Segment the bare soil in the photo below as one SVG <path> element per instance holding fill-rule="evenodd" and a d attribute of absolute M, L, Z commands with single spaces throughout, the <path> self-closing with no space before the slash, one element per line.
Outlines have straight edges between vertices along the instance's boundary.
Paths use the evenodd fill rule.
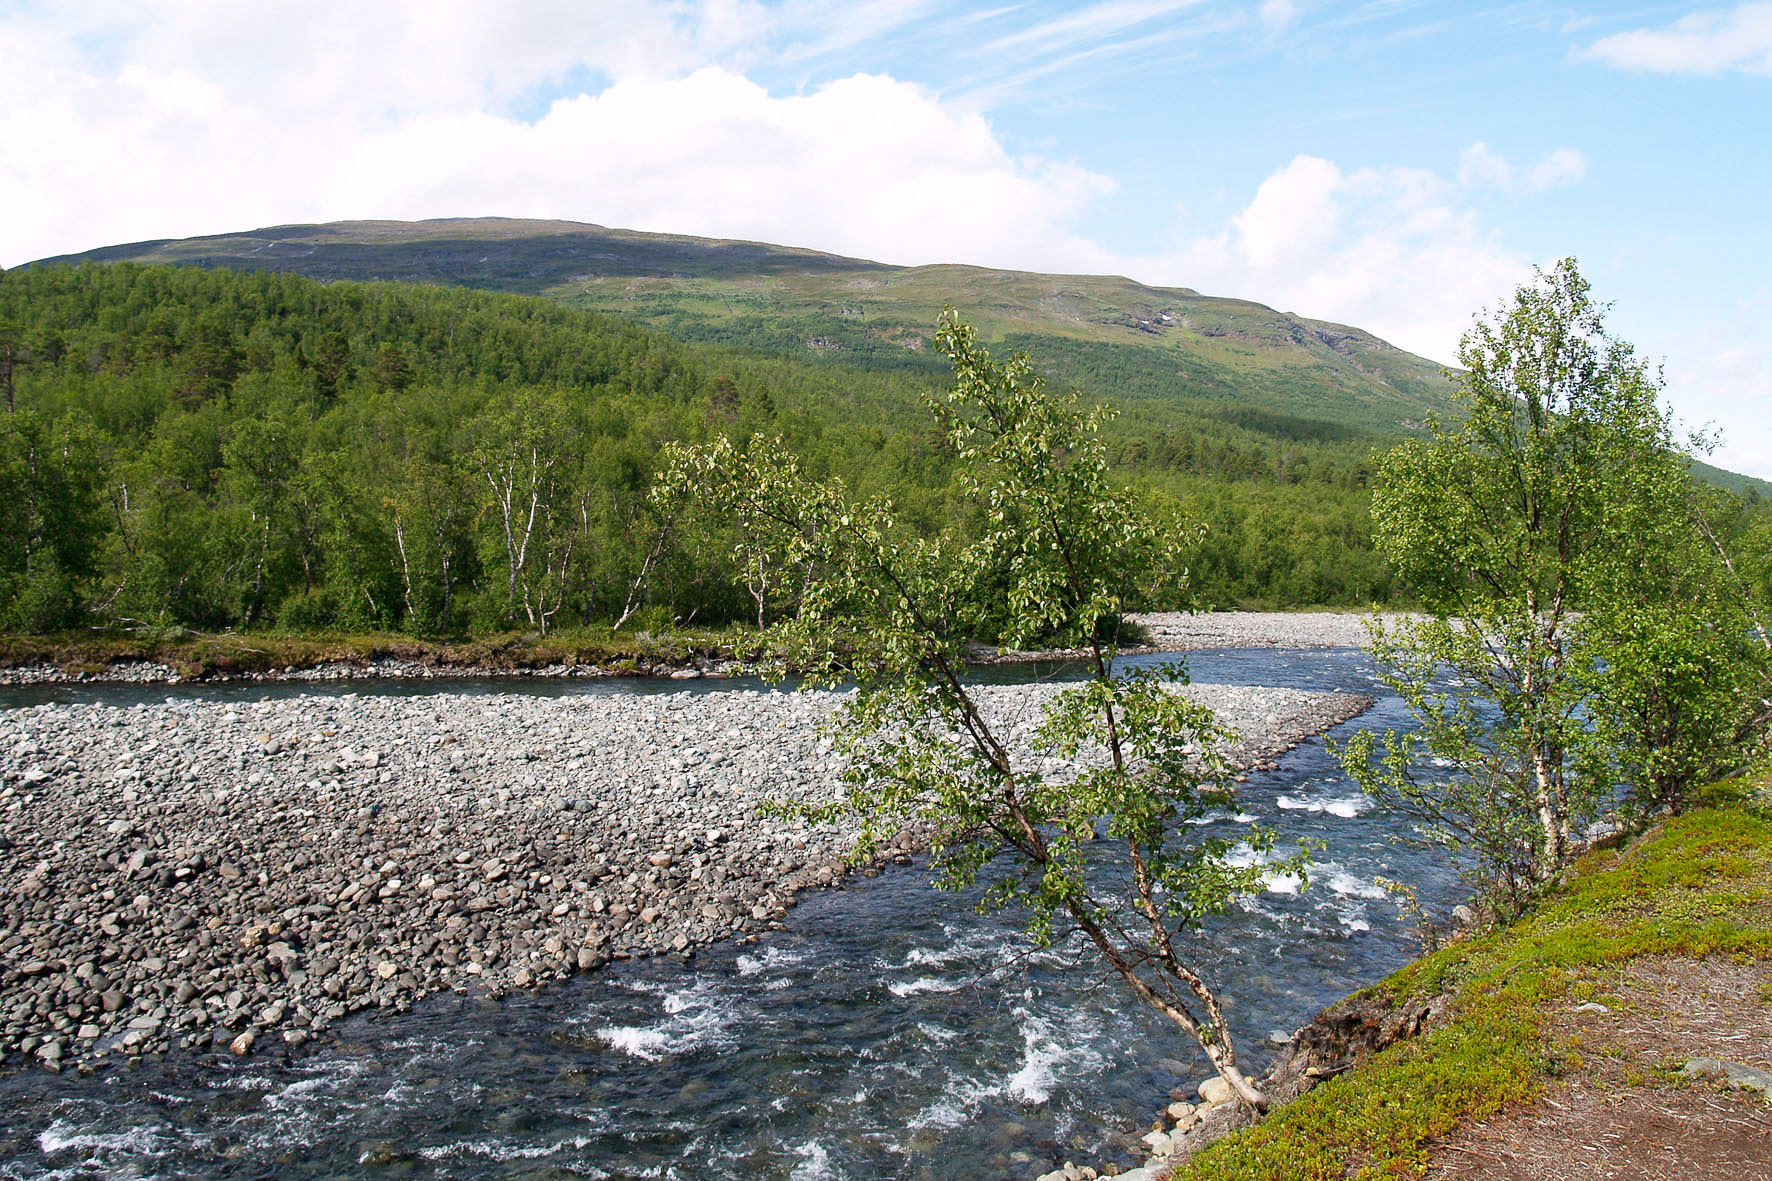
<path fill-rule="evenodd" d="M 1427 1177 L 1491 1181 L 1712 1181 L 1772 1181 L 1772 1100 L 1758 1092 L 1726 1089 L 1720 1082 L 1684 1080 L 1677 1072 L 1691 1058 L 1712 1057 L 1772 1071 L 1772 965 L 1759 961 L 1643 957 L 1622 966 L 1614 980 L 1601 982 L 1593 1000 L 1606 1010 L 1584 1009 L 1572 998 L 1552 1020 L 1550 1030 L 1568 1071 L 1540 1101 L 1462 1128 L 1434 1148 Z"/>

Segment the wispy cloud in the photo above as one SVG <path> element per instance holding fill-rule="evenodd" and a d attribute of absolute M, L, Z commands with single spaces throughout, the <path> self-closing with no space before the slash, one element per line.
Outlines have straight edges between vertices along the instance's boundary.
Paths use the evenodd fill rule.
<path fill-rule="evenodd" d="M 1513 192 L 1538 193 L 1575 184 L 1586 175 L 1588 164 L 1586 156 L 1578 150 L 1566 147 L 1555 149 L 1530 166 L 1518 167 L 1480 140 L 1465 149 L 1459 156 L 1458 181 L 1465 188 L 1489 186 Z"/>
<path fill-rule="evenodd" d="M 1661 29 L 1637 29 L 1604 37 L 1577 53 L 1577 59 L 1594 60 L 1622 68 L 1658 73 L 1714 75 L 1734 70 L 1772 76 L 1772 2 L 1745 3 L 1729 11 L 1693 13 Z"/>
<path fill-rule="evenodd" d="M 1262 0 L 1258 12 L 1261 20 L 1271 31 L 1278 32 L 1284 31 L 1298 14 L 1293 0 Z"/>
<path fill-rule="evenodd" d="M 1031 26 L 995 39 L 984 47 L 989 52 L 1033 46 L 1047 46 L 1114 37 L 1143 24 L 1198 5 L 1204 0 L 1106 0 L 1084 9 Z"/>
<path fill-rule="evenodd" d="M 775 14 L 775 22 L 780 29 L 801 38 L 781 52 L 780 60 L 791 63 L 833 55 L 879 39 L 925 18 L 937 8 L 933 0 L 864 0 L 864 2 L 835 5 L 804 3 L 791 5 Z"/>
<path fill-rule="evenodd" d="M 1030 87 L 1058 75 L 1079 71 L 1111 58 L 1119 60 L 1122 77 L 1125 70 L 1172 63 L 1197 55 L 1192 48 L 1177 50 L 1176 46 L 1197 41 L 1210 33 L 1221 31 L 1227 26 L 1223 21 L 1208 21 L 1187 26 L 1166 28 L 1137 37 L 1102 42 L 1040 61 L 1008 74 L 982 81 L 955 95 L 955 101 L 974 109 L 989 108 L 1028 96 Z M 1058 94 L 1050 86 L 1042 85 L 1040 95 L 1042 101 L 1051 102 Z M 1091 80 L 1099 80 L 1099 74 L 1086 74 Z"/>

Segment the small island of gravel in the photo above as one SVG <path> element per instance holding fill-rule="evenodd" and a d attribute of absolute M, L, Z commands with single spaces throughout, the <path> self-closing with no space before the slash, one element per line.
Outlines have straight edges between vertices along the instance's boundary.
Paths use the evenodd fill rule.
<path fill-rule="evenodd" d="M 1139 614 L 1128 617 L 1147 632 L 1153 647 L 1167 651 L 1240 648 L 1364 647 L 1368 642 L 1367 621 L 1375 617 L 1368 613 L 1308 612 L 1246 612 L 1216 611 L 1195 613 L 1169 612 Z M 1380 613 L 1376 618 L 1385 623 L 1413 617 L 1402 613 Z"/>
<path fill-rule="evenodd" d="M 54 1066 L 209 1047 L 246 1053 L 269 1038 L 297 1046 L 353 1010 L 403 1008 L 442 989 L 529 987 L 622 957 L 677 952 L 770 928 L 801 891 L 841 881 L 852 834 L 760 813 L 767 798 L 818 799 L 837 789 L 838 761 L 818 730 L 840 695 L 733 691 L 549 698 L 510 694 L 397 697 L 317 696 L 236 704 L 172 699 L 155 705 L 47 704 L 0 714 L 0 1055 Z M 1213 706 L 1241 736 L 1232 758 L 1241 766 L 1265 760 L 1365 709 L 1369 700 L 1350 694 L 1196 684 L 1182 691 Z M 991 710 L 1030 710 L 1052 685 L 988 689 Z M 907 861 L 915 839 L 904 833 L 885 856 Z"/>

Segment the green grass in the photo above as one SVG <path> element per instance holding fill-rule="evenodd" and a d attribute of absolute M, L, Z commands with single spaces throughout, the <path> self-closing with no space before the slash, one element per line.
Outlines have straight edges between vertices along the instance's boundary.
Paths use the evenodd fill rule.
<path fill-rule="evenodd" d="M 1401 1004 L 1449 993 L 1454 997 L 1449 1019 L 1422 1037 L 1393 1046 L 1276 1112 L 1259 1125 L 1214 1144 L 1172 1175 L 1178 1181 L 1416 1177 L 1425 1169 L 1431 1143 L 1462 1123 L 1536 1097 L 1569 1063 L 1544 1028 L 1550 1008 L 1604 993 L 1622 963 L 1646 954 L 1691 957 L 1726 955 L 1772 961 L 1772 814 L 1761 804 L 1772 775 L 1715 784 L 1706 794 L 1703 807 L 1668 822 L 1623 849 L 1591 853 L 1570 880 L 1516 924 L 1428 955 L 1368 991 Z"/>

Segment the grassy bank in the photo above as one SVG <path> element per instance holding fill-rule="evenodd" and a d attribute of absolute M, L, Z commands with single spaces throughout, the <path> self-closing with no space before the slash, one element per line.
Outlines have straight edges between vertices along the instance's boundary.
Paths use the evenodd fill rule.
<path fill-rule="evenodd" d="M 606 627 L 556 632 L 543 638 L 532 634 L 509 633 L 456 641 L 424 640 L 398 634 L 235 632 L 212 634 L 178 630 L 143 632 L 96 631 L 0 636 L 0 668 L 52 664 L 67 674 L 102 678 L 112 666 L 141 662 L 163 663 L 188 680 L 264 673 L 336 663 L 363 665 L 386 659 L 443 669 L 517 671 L 559 665 L 595 665 L 618 672 L 756 655 L 755 634 L 736 628 L 656 634 L 642 629 L 613 632 Z"/>
<path fill-rule="evenodd" d="M 1450 995 L 1450 1017 L 1427 1034 L 1395 1045 L 1318 1087 L 1257 1126 L 1217 1142 L 1171 1175 L 1178 1181 L 1416 1177 L 1435 1162 L 1434 1143 L 1473 1123 L 1554 1092 L 1559 1083 L 1593 1066 L 1582 1055 L 1596 1052 L 1569 1034 L 1568 1014 L 1587 1001 L 1603 1004 L 1606 1010 L 1654 1017 L 1636 966 L 1719 957 L 1772 981 L 1772 811 L 1766 803 L 1772 773 L 1713 785 L 1700 808 L 1667 822 L 1624 848 L 1592 852 L 1568 882 L 1515 925 L 1432 953 L 1369 990 L 1367 995 L 1399 1007 Z M 1617 1075 L 1617 1089 L 1690 1087 L 1675 1056 Z M 1759 985 L 1758 1009 L 1772 1009 L 1772 985 Z"/>

